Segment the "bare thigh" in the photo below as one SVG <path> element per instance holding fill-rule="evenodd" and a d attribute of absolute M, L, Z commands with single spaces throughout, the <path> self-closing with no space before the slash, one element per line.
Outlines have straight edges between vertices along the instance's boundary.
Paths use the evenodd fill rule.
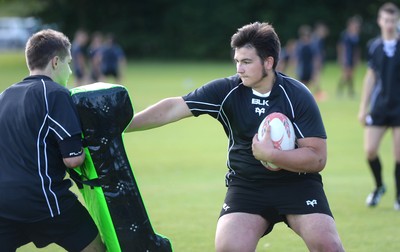
<path fill-rule="evenodd" d="M 397 163 L 400 163 L 400 127 L 394 127 L 393 130 L 393 148 L 395 159 Z"/>
<path fill-rule="evenodd" d="M 232 213 L 221 216 L 218 222 L 217 227 L 215 241 L 216 252 L 254 252 L 256 248 L 257 244 L 259 240 L 264 234 L 268 227 L 268 222 L 264 218 L 259 215 L 244 213 Z"/>
<path fill-rule="evenodd" d="M 331 251 L 336 251 L 340 252 L 344 251 L 334 220 L 331 216 L 323 214 L 315 213 L 314 214 L 300 215 L 287 215 L 288 224 L 289 224 L 293 231 L 297 233 L 304 241 L 310 251 L 322 251 L 326 252 Z"/>

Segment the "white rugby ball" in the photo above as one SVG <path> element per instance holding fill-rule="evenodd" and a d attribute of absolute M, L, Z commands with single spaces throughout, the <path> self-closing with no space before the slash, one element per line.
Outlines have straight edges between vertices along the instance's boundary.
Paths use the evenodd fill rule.
<path fill-rule="evenodd" d="M 260 141 L 264 138 L 268 124 L 270 127 L 270 132 L 272 143 L 273 141 L 274 148 L 282 150 L 291 150 L 295 148 L 295 141 L 296 139 L 294 130 L 293 125 L 290 120 L 287 116 L 283 114 L 278 112 L 274 112 L 266 116 L 266 117 L 261 123 L 258 130 L 258 138 Z M 280 168 L 272 163 L 268 162 L 261 161 L 262 164 L 267 168 L 274 171 L 280 170 Z"/>

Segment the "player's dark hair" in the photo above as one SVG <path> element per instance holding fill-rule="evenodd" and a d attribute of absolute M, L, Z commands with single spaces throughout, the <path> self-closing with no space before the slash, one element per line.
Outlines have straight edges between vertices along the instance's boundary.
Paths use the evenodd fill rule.
<path fill-rule="evenodd" d="M 298 33 L 299 37 L 305 37 L 303 36 L 311 37 L 312 33 L 312 30 L 310 26 L 308 25 L 301 25 L 298 29 Z"/>
<path fill-rule="evenodd" d="M 233 49 L 245 47 L 255 48 L 256 51 L 261 60 L 264 60 L 268 57 L 272 57 L 274 60 L 273 69 L 275 69 L 278 63 L 280 50 L 280 41 L 273 27 L 268 23 L 264 23 L 256 22 L 244 26 L 237 31 L 231 38 L 231 46 Z"/>
<path fill-rule="evenodd" d="M 348 17 L 347 24 L 348 25 L 349 25 L 353 23 L 355 23 L 361 25 L 361 24 L 363 21 L 362 17 L 358 15 L 354 15 L 356 16 L 353 16 L 349 18 Z"/>
<path fill-rule="evenodd" d="M 378 13 L 384 12 L 388 13 L 392 15 L 394 14 L 398 15 L 399 14 L 399 10 L 397 6 L 394 4 L 390 2 L 386 2 L 388 3 L 383 4 L 379 9 Z"/>
<path fill-rule="evenodd" d="M 52 58 L 56 56 L 59 56 L 61 60 L 64 60 L 67 55 L 68 55 L 71 48 L 71 44 L 69 40 L 63 33 L 51 29 L 47 29 L 38 32 L 32 35 L 29 39 L 26 45 L 25 52 L 26 60 L 29 70 L 38 69 L 44 69 Z"/>

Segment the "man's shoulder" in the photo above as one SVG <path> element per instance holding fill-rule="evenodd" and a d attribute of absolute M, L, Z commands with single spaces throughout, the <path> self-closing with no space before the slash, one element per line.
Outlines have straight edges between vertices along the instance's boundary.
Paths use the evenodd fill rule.
<path fill-rule="evenodd" d="M 289 76 L 282 74 L 278 74 L 278 81 L 277 83 L 282 92 L 284 92 L 285 96 L 287 96 L 287 98 L 296 99 L 303 99 L 305 95 L 306 96 L 308 97 L 312 96 L 312 95 L 309 89 L 302 83 L 298 80 Z"/>
<path fill-rule="evenodd" d="M 294 78 L 284 74 L 279 73 L 278 76 L 278 84 L 288 89 L 297 89 L 308 90 L 306 86 L 298 80 Z"/>
<path fill-rule="evenodd" d="M 48 91 L 53 90 L 59 90 L 64 92 L 68 92 L 68 89 L 53 81 L 50 77 L 43 75 L 35 75 L 33 76 L 29 76 L 25 78 L 21 81 L 12 85 L 7 89 L 26 89 L 30 91 L 36 92 L 37 91 L 43 92 L 45 89 L 48 93 Z"/>
<path fill-rule="evenodd" d="M 218 89 L 229 90 L 230 90 L 236 87 L 242 83 L 242 82 L 238 75 L 233 75 L 228 77 L 215 79 L 204 85 L 207 86 L 213 86 Z"/>
<path fill-rule="evenodd" d="M 372 39 L 367 43 L 367 47 L 370 54 L 374 53 L 379 47 L 383 45 L 383 41 L 381 37 L 376 37 Z"/>
<path fill-rule="evenodd" d="M 239 76 L 239 75 L 236 74 L 234 75 L 222 78 L 219 78 L 212 81 L 213 82 L 221 83 L 222 84 L 224 83 L 228 85 L 236 85 L 236 86 L 240 83 L 242 82 Z"/>

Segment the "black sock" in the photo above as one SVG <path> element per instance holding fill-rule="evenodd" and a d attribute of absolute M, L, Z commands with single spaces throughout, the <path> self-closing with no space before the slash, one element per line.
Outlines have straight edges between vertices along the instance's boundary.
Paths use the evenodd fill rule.
<path fill-rule="evenodd" d="M 376 158 L 372 160 L 368 160 L 369 165 L 373 174 L 375 181 L 377 187 L 379 187 L 383 185 L 381 173 L 382 168 L 381 165 L 379 158 L 380 157 L 376 157 Z"/>
<path fill-rule="evenodd" d="M 400 163 L 397 163 L 396 161 L 395 170 L 395 180 L 397 196 L 397 197 L 395 198 L 400 199 Z"/>

